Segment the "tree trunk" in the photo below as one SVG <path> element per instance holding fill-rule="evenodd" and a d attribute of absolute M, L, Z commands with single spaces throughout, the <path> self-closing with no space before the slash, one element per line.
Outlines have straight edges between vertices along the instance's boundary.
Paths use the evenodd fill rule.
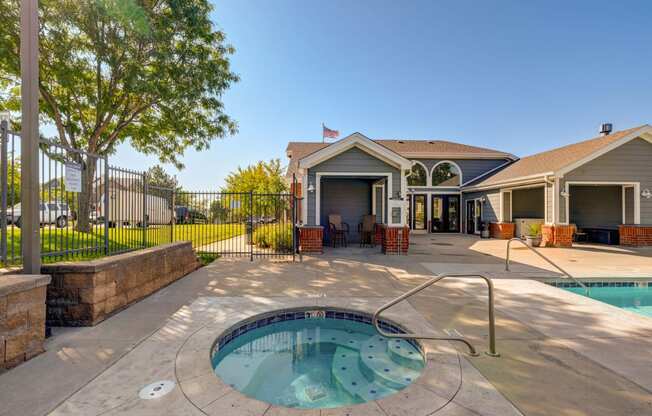
<path fill-rule="evenodd" d="M 94 196 L 95 175 L 97 163 L 97 159 L 91 156 L 87 156 L 83 163 L 84 165 L 82 172 L 82 190 L 78 195 L 78 203 L 76 221 L 76 229 L 77 231 L 86 233 L 91 232 L 92 228 L 90 221 L 91 205 L 92 199 Z M 101 189 L 98 185 L 97 190 Z"/>

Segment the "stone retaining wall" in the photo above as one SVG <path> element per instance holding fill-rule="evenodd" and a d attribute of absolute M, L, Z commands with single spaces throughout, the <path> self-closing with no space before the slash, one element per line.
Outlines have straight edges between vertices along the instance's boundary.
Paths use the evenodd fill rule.
<path fill-rule="evenodd" d="M 74 263 L 68 262 L 44 265 L 41 272 L 52 275 L 52 281 L 47 290 L 47 323 L 51 326 L 92 326 L 104 320 L 111 314 L 145 297 L 200 267 L 190 242 L 177 242 L 91 261 Z"/>
<path fill-rule="evenodd" d="M 46 305 L 46 286 L 50 281 L 50 276 L 38 275 L 1 275 L 0 280 L 0 373 L 21 363 L 28 360 L 44 351 L 43 346 L 45 335 Z"/>

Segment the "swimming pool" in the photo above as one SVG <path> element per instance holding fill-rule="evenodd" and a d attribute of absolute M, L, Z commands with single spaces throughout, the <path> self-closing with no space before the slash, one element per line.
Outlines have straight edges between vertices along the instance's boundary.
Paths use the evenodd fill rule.
<path fill-rule="evenodd" d="M 588 297 L 648 317 L 652 317 L 652 282 L 615 281 L 583 282 L 590 288 Z M 561 284 L 553 284 L 553 285 L 587 297 L 585 290 L 574 284 L 565 283 Z"/>
<path fill-rule="evenodd" d="M 320 313 L 302 312 L 284 313 L 250 322 L 218 338 L 212 357 L 212 364 L 216 375 L 232 387 L 250 397 L 281 406 L 299 408 L 329 408 L 356 404 L 378 399 L 397 392 L 406 387 L 418 377 L 424 367 L 423 355 L 417 343 L 399 339 L 388 339 L 379 335 L 370 323 L 370 317 L 360 314 L 337 311 L 321 311 Z M 384 321 L 381 326 L 389 332 L 402 332 L 399 327 Z"/>

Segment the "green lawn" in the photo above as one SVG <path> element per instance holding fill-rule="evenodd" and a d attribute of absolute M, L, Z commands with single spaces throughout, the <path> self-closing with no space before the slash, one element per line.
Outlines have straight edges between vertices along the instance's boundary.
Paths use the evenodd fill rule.
<path fill-rule="evenodd" d="M 200 247 L 214 242 L 223 240 L 245 233 L 245 224 L 186 224 L 174 226 L 174 239 L 171 235 L 171 226 L 151 226 L 146 229 L 146 245 L 143 244 L 144 229 L 140 228 L 109 228 L 109 247 L 110 253 L 114 253 L 163 244 L 173 241 L 191 241 L 194 248 Z M 47 228 L 41 228 L 41 250 L 43 254 L 51 253 L 52 255 L 42 257 L 44 262 L 52 262 L 64 260 L 79 260 L 90 259 L 104 256 L 104 227 L 98 226 L 92 233 L 82 233 L 75 231 L 71 226 L 65 229 Z M 20 229 L 11 226 L 8 228 L 7 251 L 8 257 L 12 258 L 12 251 L 17 257 L 20 252 Z M 76 250 L 74 255 L 57 254 L 58 252 Z"/>

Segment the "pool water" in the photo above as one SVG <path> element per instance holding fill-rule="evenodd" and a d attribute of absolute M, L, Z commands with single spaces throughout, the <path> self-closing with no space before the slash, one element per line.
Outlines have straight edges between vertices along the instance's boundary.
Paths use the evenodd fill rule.
<path fill-rule="evenodd" d="M 300 408 L 329 408 L 356 404 L 377 399 L 394 393 L 404 388 L 419 376 L 424 366 L 423 355 L 415 346 L 405 340 L 389 339 L 379 336 L 371 324 L 343 319 L 322 318 L 296 320 L 273 323 L 238 336 L 218 350 L 212 357 L 212 364 L 216 374 L 225 382 L 250 397 L 280 406 Z"/>
<path fill-rule="evenodd" d="M 640 286 L 616 287 L 601 287 L 591 286 L 589 292 L 589 297 L 632 312 L 648 317 L 652 317 L 652 285 L 644 285 Z M 586 296 L 585 290 L 578 287 L 569 287 L 564 289 L 578 294 Z"/>

